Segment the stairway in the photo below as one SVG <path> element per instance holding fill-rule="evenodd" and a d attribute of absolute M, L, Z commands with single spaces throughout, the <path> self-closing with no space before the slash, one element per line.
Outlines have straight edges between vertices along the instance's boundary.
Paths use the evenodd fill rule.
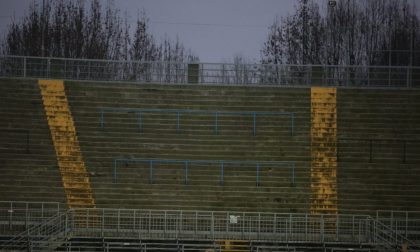
<path fill-rule="evenodd" d="M 338 214 L 337 177 L 337 160 L 336 156 L 337 150 L 337 115 L 336 92 L 336 88 L 319 88 L 315 87 L 311 89 L 311 188 L 312 192 L 311 203 L 311 214 Z"/>
<path fill-rule="evenodd" d="M 249 252 L 250 250 L 250 242 L 246 240 L 218 240 L 217 239 L 216 244 L 220 246 L 220 251 L 223 252 Z"/>
<path fill-rule="evenodd" d="M 76 133 L 76 131 L 66 95 L 63 81 L 53 80 L 39 80 L 38 84 L 40 88 L 43 102 L 54 146 L 63 184 L 67 199 L 68 208 L 75 208 L 94 207 L 95 203 L 90 182 L 89 176 L 86 170 Z"/>

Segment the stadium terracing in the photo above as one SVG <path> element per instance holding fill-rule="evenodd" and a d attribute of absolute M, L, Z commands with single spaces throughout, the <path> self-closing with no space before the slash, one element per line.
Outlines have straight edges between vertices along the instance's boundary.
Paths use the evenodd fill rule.
<path fill-rule="evenodd" d="M 92 60 L 6 56 L 0 58 L 0 251 L 208 251 L 420 251 L 420 67 L 393 66 L 250 65 Z"/>

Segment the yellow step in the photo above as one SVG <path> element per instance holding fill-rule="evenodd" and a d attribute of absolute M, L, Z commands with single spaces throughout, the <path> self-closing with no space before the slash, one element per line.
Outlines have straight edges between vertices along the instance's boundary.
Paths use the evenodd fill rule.
<path fill-rule="evenodd" d="M 69 208 L 78 207 L 94 207 L 95 203 L 90 182 L 89 175 L 86 170 L 79 144 L 77 138 L 76 131 L 67 98 L 65 92 L 64 82 L 56 80 L 39 80 L 38 84 L 40 88 L 46 115 L 56 153 L 58 163 L 62 177 L 63 185 L 66 195 Z"/>
<path fill-rule="evenodd" d="M 311 90 L 311 174 L 311 189 L 312 193 L 311 200 L 311 213 L 332 213 L 334 214 L 338 212 L 337 187 L 336 169 L 337 169 L 337 117 L 336 88 L 323 88 L 313 87 Z"/>

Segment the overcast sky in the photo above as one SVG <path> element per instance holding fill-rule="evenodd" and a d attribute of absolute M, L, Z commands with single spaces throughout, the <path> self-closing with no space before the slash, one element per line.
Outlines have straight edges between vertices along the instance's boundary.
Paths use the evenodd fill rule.
<path fill-rule="evenodd" d="M 149 18 L 151 31 L 155 38 L 159 41 L 167 34 L 170 38 L 175 39 L 177 35 L 185 46 L 197 54 L 202 62 L 223 62 L 228 61 L 236 54 L 241 54 L 250 60 L 258 61 L 260 57 L 260 51 L 269 31 L 269 27 L 277 16 L 283 17 L 294 12 L 297 0 L 114 0 L 116 6 L 123 13 L 127 12 L 132 28 L 134 28 L 138 13 L 144 9 Z M 42 5 L 42 0 L 0 0 L 0 36 L 4 36 L 8 24 L 14 19 L 19 20 L 27 12 L 29 4 L 34 1 Z M 325 9 L 327 0 L 316 0 L 320 5 L 320 10 Z M 415 4 L 420 0 L 408 0 Z M 104 6 L 109 0 L 102 0 Z"/>
<path fill-rule="evenodd" d="M 231 58 L 235 54 L 239 53 L 252 60 L 259 60 L 261 47 L 268 33 L 268 28 L 277 15 L 281 17 L 293 12 L 296 0 L 115 0 L 115 4 L 124 14 L 126 10 L 133 28 L 138 14 L 143 8 L 150 20 L 150 27 L 155 39 L 160 40 L 165 34 L 174 39 L 178 36 L 185 46 L 197 54 L 202 62 L 222 62 Z M 42 0 L 0 0 L 0 30 L 2 38 L 8 25 L 14 18 L 18 20 L 27 12 L 30 2 L 37 1 L 42 5 Z"/>

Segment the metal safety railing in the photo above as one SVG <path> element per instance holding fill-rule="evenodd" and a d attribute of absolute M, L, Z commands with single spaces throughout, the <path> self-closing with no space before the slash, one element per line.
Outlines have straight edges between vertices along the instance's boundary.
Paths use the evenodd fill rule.
<path fill-rule="evenodd" d="M 348 242 L 363 243 L 373 241 L 373 233 L 370 233 L 374 224 L 369 216 L 357 215 L 324 215 L 236 212 L 199 211 L 155 210 L 102 209 L 77 209 L 77 214 L 87 218 L 68 218 L 77 221 L 73 226 L 72 234 L 77 236 L 109 237 L 113 234 L 128 237 L 134 237 L 144 239 L 198 239 L 265 240 L 273 240 L 281 242 Z M 76 209 L 69 212 L 76 214 Z"/>
<path fill-rule="evenodd" d="M 114 112 L 135 113 L 137 120 L 137 125 L 140 132 L 142 131 L 143 123 L 143 119 L 142 115 L 146 113 L 170 113 L 176 114 L 176 132 L 179 133 L 180 131 L 180 119 L 181 115 L 186 114 L 211 115 L 214 119 L 214 134 L 218 134 L 220 126 L 219 125 L 221 119 L 220 117 L 224 115 L 232 116 L 236 115 L 248 117 L 252 117 L 252 133 L 255 137 L 257 133 L 257 117 L 263 116 L 276 117 L 281 116 L 285 116 L 290 118 L 290 135 L 294 136 L 295 120 L 295 112 L 267 112 L 245 111 L 209 111 L 203 110 L 171 109 L 148 109 L 126 108 L 113 108 L 107 107 L 105 108 L 99 108 L 100 114 L 100 127 L 103 129 L 105 126 L 105 112 Z"/>
<path fill-rule="evenodd" d="M 70 251 L 101 251 L 105 252 L 116 251 L 123 251 L 127 252 L 131 251 L 136 252 L 160 251 L 171 252 L 169 251 L 178 252 L 186 252 L 191 251 L 195 252 L 200 251 L 222 252 L 220 245 L 212 243 L 199 243 L 203 241 L 192 241 L 158 241 L 153 242 L 149 241 L 144 241 L 137 239 L 129 239 L 125 238 L 120 241 L 116 238 L 114 242 L 103 238 L 99 240 L 92 239 L 74 238 L 74 239 L 62 242 L 59 247 L 61 250 Z M 32 242 L 34 247 L 48 249 L 48 247 L 42 246 L 43 244 L 36 241 Z"/>
<path fill-rule="evenodd" d="M 11 239 L 0 242 L 0 248 L 4 251 L 17 251 L 21 250 L 32 251 L 43 251 L 47 250 L 52 251 L 54 250 L 53 246 L 60 246 L 65 239 L 68 235 L 67 231 L 71 230 L 71 226 L 67 225 L 72 225 L 74 221 L 67 219 L 75 216 L 73 214 L 69 215 L 68 212 L 62 212 L 50 217 L 41 222 L 34 225 L 29 226 L 26 230 L 12 237 Z"/>
<path fill-rule="evenodd" d="M 162 243 L 152 245 L 149 241 L 155 239 L 186 240 L 242 240 L 255 241 L 273 241 L 277 243 L 299 243 L 370 244 L 387 251 L 392 248 L 396 252 L 401 245 L 407 243 L 410 248 L 418 248 L 410 237 L 399 227 L 401 220 L 398 216 L 406 215 L 405 223 L 412 221 L 407 217 L 418 213 L 408 212 L 378 211 L 376 219 L 366 215 L 346 215 L 342 214 L 332 215 L 328 214 L 322 215 L 291 213 L 234 212 L 224 211 L 193 211 L 171 210 L 144 210 L 128 209 L 85 208 L 81 209 L 71 209 L 53 216 L 35 225 L 31 225 L 23 232 L 8 240 L 0 241 L 0 249 L 4 250 L 23 249 L 47 249 L 51 250 L 61 246 L 66 247 L 75 245 L 67 238 L 72 237 L 93 238 L 110 237 L 141 240 L 149 240 L 145 243 L 140 242 L 131 244 L 110 240 L 103 242 L 102 246 L 109 248 L 143 248 L 146 252 L 149 245 L 150 251 L 157 247 L 162 248 Z M 177 244 L 176 248 L 180 249 L 189 250 L 185 244 Z M 88 244 L 82 244 L 76 240 L 76 245 L 91 247 L 96 245 Z M 88 243 L 94 241 L 82 239 Z M 389 214 L 395 215 L 389 219 Z"/>
<path fill-rule="evenodd" d="M 29 228 L 30 226 L 39 224 L 39 223 L 48 219 L 58 214 L 64 208 L 60 208 L 60 203 L 54 202 L 36 202 L 14 201 L 0 201 L 0 232 L 14 233 L 23 231 Z"/>
<path fill-rule="evenodd" d="M 385 158 L 388 163 L 392 158 L 398 160 L 401 164 L 412 163 L 419 163 L 418 150 L 420 150 L 420 140 L 411 139 L 407 140 L 407 139 L 367 138 L 339 138 L 337 142 L 337 160 L 342 161 L 346 159 L 345 154 L 357 153 L 358 159 L 364 158 L 370 163 L 376 162 L 381 159 Z"/>
<path fill-rule="evenodd" d="M 129 159 L 119 158 L 113 160 L 113 182 L 117 183 L 118 165 L 122 163 L 124 164 L 133 163 L 142 163 L 146 165 L 142 168 L 148 169 L 149 175 L 149 183 L 153 184 L 155 180 L 155 169 L 158 164 L 177 164 L 183 166 L 182 168 L 184 171 L 184 184 L 188 186 L 189 180 L 189 170 L 194 169 L 194 165 L 218 165 L 220 173 L 219 174 L 219 181 L 220 185 L 223 185 L 225 180 L 225 171 L 229 166 L 233 167 L 237 167 L 242 165 L 246 165 L 255 167 L 255 185 L 260 187 L 261 177 L 261 170 L 264 168 L 285 168 L 290 169 L 291 183 L 293 187 L 295 184 L 295 170 L 296 166 L 294 161 L 256 161 L 234 160 L 180 160 L 158 159 Z"/>
<path fill-rule="evenodd" d="M 415 241 L 420 244 L 420 211 L 397 211 L 381 210 L 376 211 L 376 219 L 381 222 L 385 225 L 392 229 L 395 234 L 401 235 L 407 239 Z"/>
<path fill-rule="evenodd" d="M 420 67 L 408 66 L 360 66 L 350 65 L 346 66 L 334 65 L 281 65 L 247 64 L 197 63 L 129 61 L 58 58 L 51 58 L 20 56 L 1 56 L 0 61 L 0 76 L 7 77 L 46 78 L 80 80 L 111 81 L 128 81 L 144 83 L 183 83 L 259 85 L 315 86 L 379 87 L 408 88 L 420 88 Z"/>

